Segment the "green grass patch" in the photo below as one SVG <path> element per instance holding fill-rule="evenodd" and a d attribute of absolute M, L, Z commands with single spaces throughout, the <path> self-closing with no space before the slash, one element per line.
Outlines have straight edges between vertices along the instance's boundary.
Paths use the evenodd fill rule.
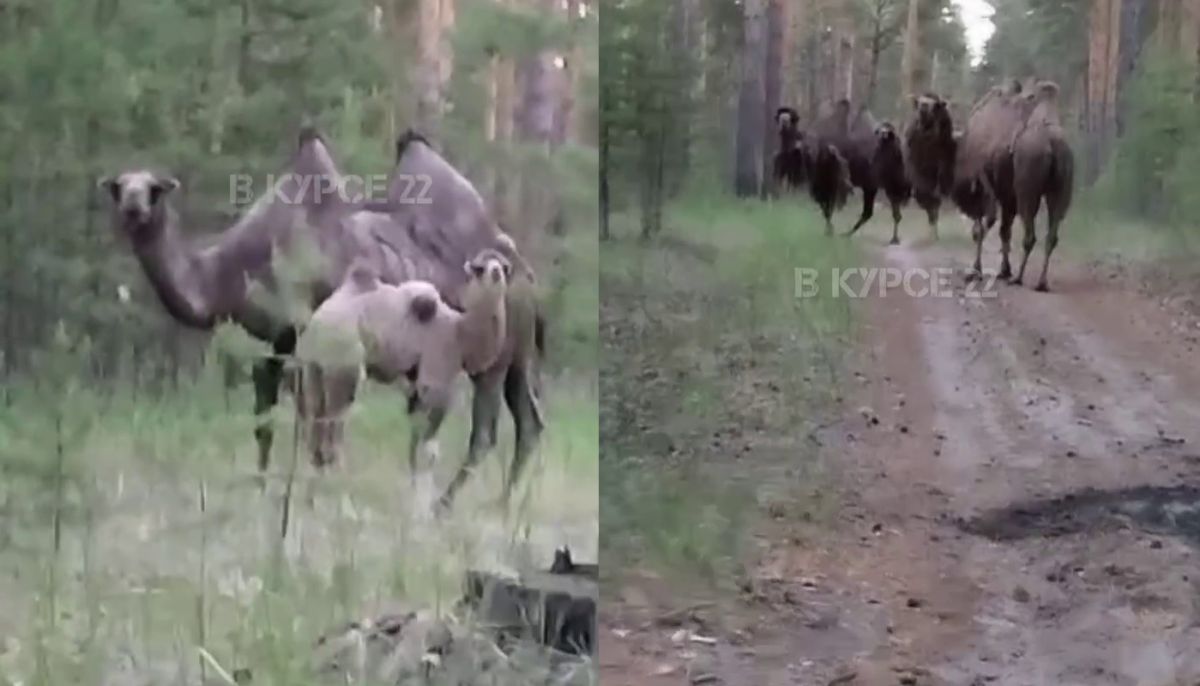
<path fill-rule="evenodd" d="M 569 544 L 577 559 L 596 559 L 598 542 L 598 464 L 597 389 L 592 376 L 567 373 L 545 380 L 548 430 L 505 517 L 497 506 L 503 467 L 513 450 L 508 421 L 504 418 L 497 452 L 486 457 L 445 521 L 430 517 L 431 502 L 457 468 L 465 452 L 470 388 L 464 379 L 441 439 L 441 459 L 430 468 L 437 486 L 410 478 L 405 459 L 409 435 L 402 396 L 391 389 L 370 385 L 352 411 L 346 434 L 349 444 L 341 470 L 320 477 L 313 472 L 303 446 L 295 443 L 290 400 L 281 403 L 271 473 L 265 493 L 254 484 L 256 455 L 248 384 L 226 393 L 214 368 L 168 394 L 148 396 L 125 387 L 106 389 L 23 384 L 0 423 L 0 684 L 167 683 L 223 683 L 200 653 L 202 647 L 223 669 L 250 668 L 256 685 L 312 683 L 313 641 L 326 631 L 396 606 L 445 614 L 461 594 L 462 572 L 470 568 L 513 572 L 549 563 L 556 547 Z M 285 482 L 294 468 L 296 489 L 285 506 Z M 286 506 L 289 536 L 279 537 Z"/>
<path fill-rule="evenodd" d="M 636 239 L 636 218 L 619 214 L 613 222 L 615 240 L 601 245 L 601 470 L 603 551 L 607 570 L 642 565 L 669 571 L 673 576 L 720 584 L 730 581 L 745 559 L 747 535 L 765 512 L 786 503 L 789 517 L 817 521 L 831 509 L 821 487 L 829 476 L 807 434 L 830 413 L 855 318 L 849 300 L 821 292 L 806 298 L 797 294 L 796 269 L 815 269 L 825 285 L 833 268 L 851 265 L 857 256 L 852 242 L 824 237 L 821 219 L 804 203 L 791 200 L 768 203 L 710 196 L 673 205 L 666 211 L 664 233 L 648 241 Z"/>

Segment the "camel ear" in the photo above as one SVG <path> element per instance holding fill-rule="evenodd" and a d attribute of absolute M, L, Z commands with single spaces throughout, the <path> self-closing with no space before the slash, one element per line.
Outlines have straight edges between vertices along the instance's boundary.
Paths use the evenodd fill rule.
<path fill-rule="evenodd" d="M 105 176 L 97 180 L 97 188 L 102 190 L 108 193 L 114 201 L 118 201 L 119 197 L 120 187 L 118 182 L 114 177 Z"/>
<path fill-rule="evenodd" d="M 463 263 L 463 270 L 465 274 L 469 277 L 472 275 L 471 262 L 467 261 Z"/>
<path fill-rule="evenodd" d="M 156 181 L 156 186 L 162 194 L 167 194 L 179 188 L 181 184 L 178 180 L 173 177 L 166 177 Z"/>

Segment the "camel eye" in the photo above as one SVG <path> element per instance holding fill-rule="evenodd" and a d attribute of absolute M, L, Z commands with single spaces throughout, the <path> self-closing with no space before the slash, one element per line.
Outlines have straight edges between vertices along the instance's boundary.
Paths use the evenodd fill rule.
<path fill-rule="evenodd" d="M 485 272 L 485 268 L 483 266 L 476 264 L 471 264 L 471 270 L 472 274 L 477 278 L 479 278 L 483 276 Z"/>

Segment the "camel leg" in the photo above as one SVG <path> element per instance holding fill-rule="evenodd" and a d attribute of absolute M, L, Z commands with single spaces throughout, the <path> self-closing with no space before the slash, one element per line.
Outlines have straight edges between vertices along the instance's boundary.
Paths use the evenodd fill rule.
<path fill-rule="evenodd" d="M 256 422 L 255 435 L 259 450 L 259 471 L 264 473 L 269 465 L 270 453 L 273 441 L 273 426 L 270 414 L 278 402 L 279 390 L 284 374 L 283 357 L 289 356 L 294 352 L 296 341 L 295 329 L 288 329 L 273 344 L 274 355 L 256 362 L 252 374 L 255 390 L 255 408 Z"/>
<path fill-rule="evenodd" d="M 409 450 L 410 480 L 415 483 L 416 476 L 420 469 L 420 459 L 422 452 L 422 447 L 425 447 L 425 454 L 429 455 L 436 452 L 433 448 L 435 439 L 446 415 L 446 407 L 439 404 L 431 407 L 425 407 L 423 413 L 410 412 L 410 443 Z"/>
<path fill-rule="evenodd" d="M 273 439 L 273 428 L 270 413 L 278 402 L 279 388 L 283 374 L 283 362 L 274 356 L 255 362 L 252 373 L 255 390 L 255 404 L 254 409 L 256 417 L 255 437 L 258 445 L 259 454 L 258 467 L 260 472 L 265 472 L 268 467 Z"/>
<path fill-rule="evenodd" d="M 1014 220 L 1014 216 L 1008 212 L 1002 212 L 999 230 L 1001 242 L 1001 253 L 1002 257 L 1000 270 L 998 276 L 999 279 L 1008 280 L 1012 278 L 1012 273 L 1010 261 L 1010 251 L 1012 232 L 1012 227 Z"/>
<path fill-rule="evenodd" d="M 508 369 L 504 384 L 504 395 L 506 403 L 514 419 L 515 433 L 514 457 L 504 481 L 502 499 L 507 503 L 515 486 L 518 482 L 529 455 L 537 443 L 544 426 L 536 395 L 529 379 L 529 373 L 521 364 L 513 364 Z"/>
<path fill-rule="evenodd" d="M 1058 231 L 1060 218 L 1056 218 L 1052 213 L 1049 223 L 1044 251 L 1044 260 L 1039 280 L 1035 288 L 1039 292 L 1048 292 L 1048 267 L 1052 253 L 1058 242 Z"/>
<path fill-rule="evenodd" d="M 1023 242 L 1022 240 L 1023 254 L 1022 259 L 1016 276 L 1010 281 L 1015 285 L 1022 285 L 1028 260 L 1037 242 L 1036 235 L 1036 209 L 1032 213 L 1028 211 L 1028 208 L 1022 208 L 1021 215 L 1021 219 L 1023 227 Z"/>
<path fill-rule="evenodd" d="M 901 213 L 899 203 L 895 201 L 890 201 L 893 220 L 893 235 L 890 242 L 891 245 L 898 245 L 900 242 L 898 235 L 898 228 L 901 218 Z"/>
<path fill-rule="evenodd" d="M 832 204 L 831 204 L 821 206 L 822 214 L 825 220 L 826 231 L 825 232 L 826 236 L 832 236 L 834 232 L 832 220 L 833 210 Z"/>
<path fill-rule="evenodd" d="M 935 206 L 926 210 L 932 237 L 935 242 L 938 240 L 938 230 L 939 208 Z"/>
<path fill-rule="evenodd" d="M 859 218 L 847 235 L 853 235 L 863 225 L 872 218 L 876 191 L 874 187 L 868 186 L 863 188 L 863 206 L 861 214 Z"/>
<path fill-rule="evenodd" d="M 438 503 L 442 509 L 449 509 L 454 497 L 484 454 L 495 445 L 498 418 L 501 401 L 501 387 L 506 369 L 502 367 L 485 372 L 473 378 L 474 392 L 472 403 L 472 425 L 467 457 Z"/>
<path fill-rule="evenodd" d="M 987 231 L 987 226 L 984 220 L 978 219 L 974 221 L 972 228 L 972 235 L 976 248 L 974 264 L 972 270 L 967 276 L 968 281 L 982 278 L 982 250 L 983 244 Z"/>

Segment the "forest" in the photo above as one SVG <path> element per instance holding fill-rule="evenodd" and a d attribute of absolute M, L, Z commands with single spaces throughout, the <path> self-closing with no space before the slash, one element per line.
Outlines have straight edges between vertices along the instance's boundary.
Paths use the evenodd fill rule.
<path fill-rule="evenodd" d="M 311 684 L 313 664 L 335 676 L 354 662 L 316 649 L 340 627 L 370 624 L 395 600 L 445 611 L 469 567 L 514 568 L 549 565 L 555 546 L 569 545 L 578 558 L 594 557 L 597 544 L 595 439 L 598 32 L 597 4 L 583 0 L 0 0 L 0 319 L 0 684 L 106 683 Z M 167 201 L 184 221 L 186 241 L 215 244 L 281 172 L 309 127 L 319 133 L 343 173 L 386 178 L 397 163 L 397 141 L 411 128 L 468 180 L 536 273 L 540 306 L 546 322 L 543 379 L 548 428 L 508 517 L 494 502 L 513 440 L 502 422 L 498 444 L 445 522 L 429 523 L 429 501 L 410 484 L 401 446 L 408 443 L 404 395 L 380 384 L 366 388 L 350 415 L 345 469 L 326 476 L 309 469 L 291 396 L 285 392 L 270 419 L 276 426 L 271 471 L 255 476 L 256 411 L 251 367 L 271 350 L 233 322 L 201 331 L 171 317 L 113 219 L 114 200 L 97 180 L 143 166 L 179 180 Z M 446 481 L 466 453 L 471 395 L 459 389 L 431 478 Z M 519 655 L 487 675 L 488 683 L 521 683 L 551 668 L 542 655 Z M 466 679 L 485 678 L 476 656 L 446 667 Z M 252 198 L 234 190 L 240 178 L 254 179 Z"/>
<path fill-rule="evenodd" d="M 1194 509 L 1200 473 L 1190 455 L 1200 391 L 1194 361 L 1200 338 L 1200 237 L 1195 189 L 1200 171 L 1200 2 L 1179 0 L 610 0 L 602 16 L 599 131 L 602 560 L 611 573 L 601 631 L 603 683 L 985 684 L 1181 684 L 1200 677 L 1183 625 L 1194 620 L 1195 583 L 1183 578 L 1195 552 L 1196 528 L 1175 514 Z M 939 174 L 940 219 L 928 220 L 916 184 L 921 138 L 933 129 L 952 154 Z M 971 202 L 995 192 L 997 217 Z M 926 124 L 944 102 L 949 126 Z M 909 290 L 942 276 L 947 290 Z M 872 196 L 874 218 L 851 228 Z M 898 177 L 897 202 L 879 189 Z M 838 289 L 848 273 L 861 288 Z"/>

